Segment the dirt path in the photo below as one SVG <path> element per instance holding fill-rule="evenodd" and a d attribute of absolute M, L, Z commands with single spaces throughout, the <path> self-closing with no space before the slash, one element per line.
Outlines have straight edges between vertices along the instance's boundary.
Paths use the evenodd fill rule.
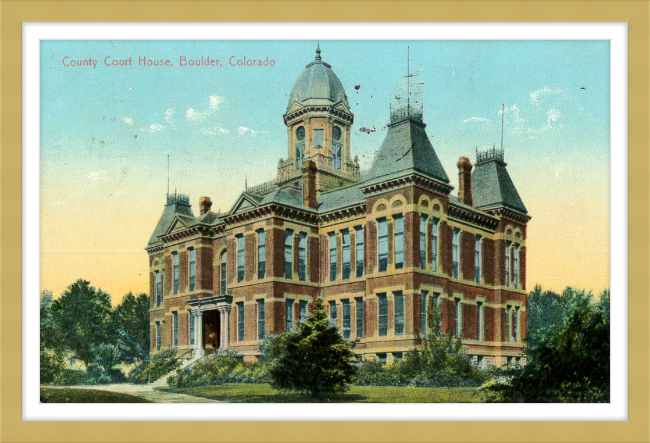
<path fill-rule="evenodd" d="M 91 389 L 96 390 L 100 390 L 114 392 L 132 395 L 146 399 L 156 403 L 220 403 L 219 401 L 210 399 L 192 396 L 184 394 L 172 393 L 153 389 L 153 386 L 145 385 L 121 384 L 111 384 L 107 385 L 88 385 L 66 386 L 46 386 L 50 388 Z"/>

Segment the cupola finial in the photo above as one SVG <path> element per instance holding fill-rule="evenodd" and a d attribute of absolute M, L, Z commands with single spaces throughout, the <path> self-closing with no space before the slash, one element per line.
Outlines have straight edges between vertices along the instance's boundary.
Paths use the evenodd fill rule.
<path fill-rule="evenodd" d="M 320 57 L 321 52 L 319 44 L 319 40 L 317 44 L 316 55 L 315 60 L 317 61 L 321 61 L 321 55 Z"/>

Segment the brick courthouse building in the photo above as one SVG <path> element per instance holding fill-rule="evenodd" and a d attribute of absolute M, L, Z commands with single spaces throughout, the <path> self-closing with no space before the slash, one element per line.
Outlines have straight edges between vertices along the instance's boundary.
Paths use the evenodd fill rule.
<path fill-rule="evenodd" d="M 479 366 L 522 363 L 526 318 L 526 224 L 531 219 L 507 171 L 502 149 L 478 152 L 475 166 L 464 156 L 458 162 L 459 183 L 457 197 L 427 135 L 421 111 L 411 105 L 391 109 L 387 134 L 366 177 L 361 179 L 357 158 L 352 157 L 350 136 L 354 118 L 342 83 L 317 51 L 315 60 L 309 63 L 294 85 L 284 117 L 288 135 L 288 158 L 279 160 L 277 179 L 245 190 L 227 213 L 212 213 L 210 198 L 199 199 L 199 215 L 194 215 L 187 195 L 167 195 L 167 204 L 147 246 L 150 264 L 152 353 L 172 347 L 196 357 L 216 349 L 232 348 L 250 359 L 258 355 L 261 341 L 267 335 L 292 328 L 306 316 L 311 302 L 320 296 L 345 339 L 358 341 L 354 352 L 389 362 L 400 358 L 431 330 L 431 309 L 440 310 L 443 331 L 462 338 L 465 350 Z"/>

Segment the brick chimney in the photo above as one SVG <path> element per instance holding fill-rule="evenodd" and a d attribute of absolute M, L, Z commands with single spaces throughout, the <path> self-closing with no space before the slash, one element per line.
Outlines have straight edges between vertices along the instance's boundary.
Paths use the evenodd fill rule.
<path fill-rule="evenodd" d="M 199 199 L 200 214 L 203 215 L 210 211 L 210 209 L 212 205 L 212 203 L 209 197 L 204 196 Z"/>
<path fill-rule="evenodd" d="M 470 206 L 474 205 L 473 204 L 472 191 L 472 186 L 471 173 L 473 166 L 468 157 L 461 157 L 458 162 L 459 176 L 459 184 L 458 197 L 460 201 Z"/>
<path fill-rule="evenodd" d="M 315 162 L 311 160 L 304 162 L 302 167 L 303 179 L 303 188 L 304 204 L 309 208 L 314 209 L 318 209 L 316 190 L 316 174 L 317 168 Z"/>

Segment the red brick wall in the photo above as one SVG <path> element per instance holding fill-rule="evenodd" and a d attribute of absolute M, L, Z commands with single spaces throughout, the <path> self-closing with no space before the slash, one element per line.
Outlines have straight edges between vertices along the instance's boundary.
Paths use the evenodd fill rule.
<path fill-rule="evenodd" d="M 440 236 L 439 240 L 441 243 L 441 253 L 440 260 L 443 272 L 449 275 L 452 275 L 452 244 L 453 228 L 449 226 L 446 221 L 440 221 Z"/>
<path fill-rule="evenodd" d="M 488 238 L 484 238 L 482 242 L 483 266 L 482 272 L 485 283 L 491 285 L 495 284 L 495 269 L 496 265 L 495 260 L 495 241 Z"/>
<path fill-rule="evenodd" d="M 320 269 L 319 252 L 319 239 L 316 237 L 310 237 L 309 239 L 309 281 L 314 282 L 318 282 L 319 280 Z"/>
<path fill-rule="evenodd" d="M 189 264 L 189 254 L 187 250 L 185 250 L 180 252 L 179 257 L 179 270 L 180 274 L 179 279 L 179 293 L 187 291 L 189 286 L 189 274 L 188 270 Z"/>
<path fill-rule="evenodd" d="M 463 278 L 469 280 L 475 280 L 475 235 L 469 232 L 461 231 L 460 240 L 460 249 L 461 261 L 460 265 L 462 270 Z"/>
<path fill-rule="evenodd" d="M 505 240 L 496 240 L 495 243 L 495 257 L 496 267 L 495 265 L 496 273 L 496 278 L 495 285 L 504 285 L 505 281 Z"/>
<path fill-rule="evenodd" d="M 364 322 L 364 337 L 374 337 L 377 333 L 377 306 L 376 299 L 372 298 L 373 299 L 366 299 L 364 305 L 364 313 L 365 317 Z"/>
<path fill-rule="evenodd" d="M 371 273 L 376 266 L 377 256 L 377 228 L 375 222 L 370 221 L 365 224 L 365 241 L 366 270 L 366 274 Z"/>
<path fill-rule="evenodd" d="M 213 270 L 212 266 L 213 258 L 213 248 L 203 247 L 197 250 L 197 285 L 199 289 L 205 289 L 209 290 L 212 289 L 213 275 Z"/>
<path fill-rule="evenodd" d="M 498 315 L 498 310 L 494 308 L 485 306 L 484 308 L 485 322 L 485 341 L 496 341 L 496 315 Z"/>
<path fill-rule="evenodd" d="M 478 317 L 478 309 L 476 305 L 470 304 L 463 304 L 462 310 L 463 312 L 463 337 L 471 339 L 478 339 L 478 330 L 477 325 Z"/>
<path fill-rule="evenodd" d="M 521 332 L 521 339 L 524 340 L 527 338 L 527 313 L 525 312 L 520 312 L 520 318 L 521 324 L 520 328 Z"/>
<path fill-rule="evenodd" d="M 267 247 L 271 253 L 270 261 L 267 261 L 267 268 L 271 270 L 273 277 L 284 277 L 284 249 L 285 233 L 284 229 L 272 228 L 267 231 L 269 237 L 267 240 Z M 269 257 L 267 253 L 267 260 Z"/>
<path fill-rule="evenodd" d="M 415 223 L 415 212 L 409 212 L 404 215 L 404 256 L 405 254 L 404 263 L 405 268 L 412 267 L 415 263 L 419 263 L 419 257 L 415 259 L 415 249 L 414 244 L 418 245 L 417 253 L 419 254 L 419 241 L 415 240 L 417 239 L 416 234 L 419 236 L 419 215 L 417 218 L 417 228 L 414 227 Z"/>
<path fill-rule="evenodd" d="M 165 268 L 164 285 L 163 292 L 165 296 L 169 296 L 173 291 L 172 282 L 173 273 L 172 258 L 170 254 L 164 258 L 165 264 Z"/>

